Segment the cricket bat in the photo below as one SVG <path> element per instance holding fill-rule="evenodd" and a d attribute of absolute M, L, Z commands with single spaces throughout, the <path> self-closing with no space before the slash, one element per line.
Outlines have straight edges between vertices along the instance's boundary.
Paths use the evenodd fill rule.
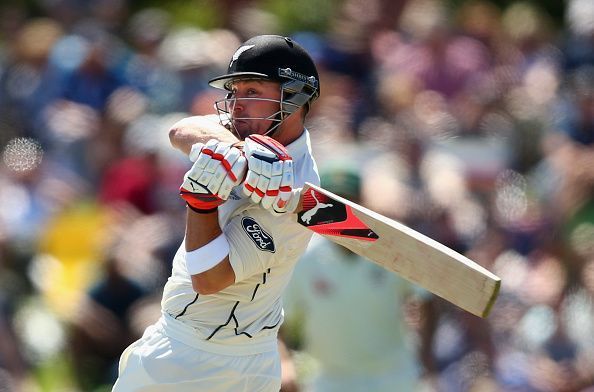
<path fill-rule="evenodd" d="M 479 317 L 487 317 L 498 295 L 501 282 L 500 278 L 475 262 L 442 244 L 398 222 L 343 198 L 310 183 L 306 183 L 302 190 L 297 215 L 298 223 L 334 242 L 339 244 L 416 284 L 457 306 Z"/>

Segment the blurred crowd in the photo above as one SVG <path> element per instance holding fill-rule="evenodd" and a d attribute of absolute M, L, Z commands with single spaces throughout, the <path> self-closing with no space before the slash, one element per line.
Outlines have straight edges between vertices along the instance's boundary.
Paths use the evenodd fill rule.
<path fill-rule="evenodd" d="M 301 1 L 303 13 L 331 9 L 323 29 L 307 30 L 284 25 L 265 0 L 221 0 L 219 26 L 206 28 L 179 22 L 165 7 L 134 9 L 127 0 L 36 1 L 35 13 L 20 3 L 0 5 L 0 391 L 109 391 L 121 351 L 159 316 L 160 291 L 169 274 L 171 258 L 183 236 L 185 207 L 176 194 L 188 160 L 169 146 L 167 128 L 182 117 L 215 113 L 212 104 L 221 94 L 207 86 L 207 79 L 224 72 L 229 58 L 242 41 L 257 33 L 289 34 L 312 54 L 321 72 L 321 96 L 309 116 L 314 152 L 321 168 L 338 157 L 358 163 L 362 184 L 361 204 L 400 221 L 466 255 L 498 274 L 503 282 L 499 299 L 486 321 L 465 313 L 435 297 L 427 310 L 411 302 L 402 314 L 415 340 L 430 326 L 430 348 L 422 352 L 424 381 L 429 391 L 594 391 L 594 1 L 566 0 L 562 17 L 548 14 L 537 2 L 353 0 Z"/>

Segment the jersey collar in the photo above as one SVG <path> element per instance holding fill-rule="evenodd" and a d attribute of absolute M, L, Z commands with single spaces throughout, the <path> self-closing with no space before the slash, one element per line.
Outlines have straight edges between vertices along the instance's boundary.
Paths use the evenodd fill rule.
<path fill-rule="evenodd" d="M 307 154 L 308 154 L 311 148 L 310 147 L 311 142 L 310 141 L 309 131 L 305 127 L 300 137 L 293 141 L 293 142 L 286 146 L 286 148 L 289 154 L 293 159 L 293 160 L 300 159 Z"/>

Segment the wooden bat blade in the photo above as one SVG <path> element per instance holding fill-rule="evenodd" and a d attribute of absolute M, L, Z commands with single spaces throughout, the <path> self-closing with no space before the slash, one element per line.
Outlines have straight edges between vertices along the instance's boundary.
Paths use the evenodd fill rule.
<path fill-rule="evenodd" d="M 480 317 L 487 317 L 497 297 L 501 282 L 500 278 L 483 267 L 464 256 L 440 243 L 400 223 L 343 198 L 307 182 L 301 193 L 300 211 L 297 215 L 298 222 L 309 229 L 329 239 L 374 262 L 469 312 Z"/>

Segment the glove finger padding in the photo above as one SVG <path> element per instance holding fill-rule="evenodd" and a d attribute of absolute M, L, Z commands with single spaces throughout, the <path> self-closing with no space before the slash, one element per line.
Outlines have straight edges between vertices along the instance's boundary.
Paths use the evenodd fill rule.
<path fill-rule="evenodd" d="M 293 161 L 287 161 L 284 166 L 282 175 L 281 182 L 279 189 L 279 194 L 275 201 L 275 210 L 278 212 L 284 212 L 289 211 L 291 212 L 295 209 L 287 209 L 287 204 L 291 198 L 293 194 L 293 187 L 294 183 L 293 174 Z"/>
<path fill-rule="evenodd" d="M 192 167 L 185 175 L 180 191 L 180 196 L 193 208 L 200 211 L 211 210 L 217 207 L 227 199 L 233 187 L 240 184 L 244 177 L 247 170 L 247 161 L 241 151 L 230 144 L 211 139 L 206 144 L 198 143 L 192 146 L 189 156 L 194 163 Z"/>
<path fill-rule="evenodd" d="M 278 196 L 279 192 L 274 190 L 280 188 L 281 176 L 272 176 L 268 185 L 268 189 L 264 196 L 262 197 L 261 204 L 265 209 L 270 209 Z"/>
<path fill-rule="evenodd" d="M 222 166 L 226 169 L 227 174 L 223 179 L 217 194 L 225 200 L 228 198 L 231 191 L 235 186 L 239 185 L 246 174 L 247 170 L 247 160 L 241 151 L 232 146 L 222 162 Z"/>
<path fill-rule="evenodd" d="M 248 160 L 248 170 L 243 189 L 245 195 L 250 197 L 253 202 L 272 212 L 283 213 L 287 211 L 287 203 L 291 197 L 294 182 L 293 175 L 293 162 L 285 147 L 270 137 L 259 135 L 250 135 L 245 139 L 244 153 Z"/>

